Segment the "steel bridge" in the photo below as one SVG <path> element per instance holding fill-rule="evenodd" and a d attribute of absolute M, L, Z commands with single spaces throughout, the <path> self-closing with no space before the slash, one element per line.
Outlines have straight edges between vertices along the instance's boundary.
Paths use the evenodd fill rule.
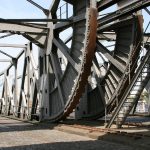
<path fill-rule="evenodd" d="M 150 15 L 149 7 L 150 5 L 150 0 L 79 0 L 53 0 L 48 10 L 31 0 L 26 0 L 32 5 L 40 9 L 45 14 L 45 19 L 26 19 L 18 18 L 10 19 L 0 18 L 0 33 L 5 34 L 0 37 L 1 39 L 16 35 L 21 35 L 30 42 L 23 44 L 15 43 L 17 44 L 4 43 L 0 43 L 0 53 L 11 59 L 1 59 L 0 62 L 10 62 L 10 64 L 5 70 L 0 73 L 1 88 L 0 107 L 0 115 L 7 116 L 11 116 L 27 120 L 36 120 L 41 121 L 46 120 L 53 122 L 64 120 L 73 112 L 76 119 L 82 119 L 95 120 L 103 117 L 107 118 L 109 116 L 106 127 L 110 128 L 114 121 L 120 128 L 130 113 L 134 111 L 139 100 L 141 93 L 146 86 L 150 78 L 150 34 L 148 30 L 150 24 L 150 20 L 145 30 L 143 29 L 144 19 L 149 19 L 143 16 L 142 10 Z M 20 53 L 15 57 L 3 51 L 3 47 L 21 49 Z M 21 57 L 25 58 L 24 59 L 21 76 L 18 72 Z M 38 46 L 38 55 L 33 55 L 34 44 Z M 38 64 L 36 64 L 35 59 L 38 59 Z M 111 7 L 113 11 L 108 11 Z"/>

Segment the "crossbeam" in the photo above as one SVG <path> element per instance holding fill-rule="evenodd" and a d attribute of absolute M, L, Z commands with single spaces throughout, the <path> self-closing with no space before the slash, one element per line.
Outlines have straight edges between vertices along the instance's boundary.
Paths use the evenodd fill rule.
<path fill-rule="evenodd" d="M 98 7 L 98 11 L 101 11 L 117 3 L 118 2 L 122 0 L 101 0 L 101 1 L 97 3 Z"/>
<path fill-rule="evenodd" d="M 70 22 L 73 20 L 71 19 L 6 19 L 0 18 L 0 23 L 18 23 L 22 22 L 20 23 L 25 22 Z"/>
<path fill-rule="evenodd" d="M 150 16 L 150 12 L 149 9 L 145 8 L 144 9 Z"/>
<path fill-rule="evenodd" d="M 108 49 L 105 47 L 97 40 L 97 51 L 103 54 L 111 63 L 123 73 L 124 73 L 124 69 L 122 65 L 114 58 L 113 57 Z"/>
<path fill-rule="evenodd" d="M 10 44 L 0 43 L 0 47 L 6 47 L 19 48 L 26 48 L 26 45 L 13 44 Z"/>
<path fill-rule="evenodd" d="M 99 26 L 105 25 L 122 17 L 130 15 L 135 12 L 146 7 L 150 5 L 150 0 L 141 0 L 143 1 L 139 0 L 134 0 L 136 1 L 131 2 L 131 4 L 127 6 L 123 7 L 120 9 L 119 9 L 111 14 L 112 15 L 108 15 L 102 18 L 98 19 Z"/>
<path fill-rule="evenodd" d="M 1 31 L 6 33 L 7 32 L 13 33 L 16 34 L 20 34 L 24 36 L 26 38 L 34 43 L 37 43 L 38 47 L 39 45 L 44 47 L 45 42 L 46 38 L 46 36 L 44 35 L 40 35 L 43 34 L 47 33 L 47 29 L 45 27 L 41 27 L 41 28 L 29 24 L 21 23 L 23 24 L 19 23 L 21 24 L 17 23 L 0 23 L 0 29 Z M 34 33 L 36 34 L 33 34 Z"/>
<path fill-rule="evenodd" d="M 104 33 L 106 32 L 99 34 L 98 34 L 97 38 L 100 40 L 115 41 L 116 37 L 116 34 L 112 32 L 110 33 L 108 32 Z M 150 39 L 149 36 L 150 38 L 150 33 L 145 33 L 143 36 L 143 42 L 145 43 L 146 42 L 150 43 Z M 148 40 L 147 41 L 147 39 L 148 39 Z"/>

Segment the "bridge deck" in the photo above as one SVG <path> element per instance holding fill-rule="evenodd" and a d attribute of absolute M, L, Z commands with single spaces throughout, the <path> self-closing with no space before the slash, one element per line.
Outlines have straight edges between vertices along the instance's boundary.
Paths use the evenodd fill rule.
<path fill-rule="evenodd" d="M 105 141 L 93 139 L 86 136 L 82 136 L 75 134 L 70 134 L 69 132 L 63 132 L 58 130 L 58 128 L 57 124 L 33 124 L 22 122 L 17 120 L 13 120 L 8 118 L 0 117 L 0 149 L 5 150 L 11 150 L 36 149 L 47 150 L 45 149 L 59 150 L 63 149 L 64 150 L 85 150 L 98 150 L 102 148 L 104 149 L 102 150 L 115 150 L 119 148 L 119 150 L 131 150 L 136 149 L 130 145 L 123 144 L 113 143 L 109 141 Z M 89 131 L 82 130 L 82 134 L 84 132 L 85 133 Z M 73 129 L 75 133 L 75 130 L 80 131 L 77 129 Z"/>

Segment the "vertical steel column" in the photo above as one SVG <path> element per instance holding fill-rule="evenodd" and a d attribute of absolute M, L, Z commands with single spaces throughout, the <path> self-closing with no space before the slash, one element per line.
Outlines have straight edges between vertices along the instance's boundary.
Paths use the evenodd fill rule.
<path fill-rule="evenodd" d="M 24 89 L 25 84 L 24 86 L 25 82 L 27 68 L 27 56 L 28 58 L 27 51 L 27 46 L 25 50 L 25 55 L 24 64 L 22 77 L 21 86 L 19 98 L 19 102 L 17 103 L 19 103 L 18 107 L 18 111 L 17 114 L 18 112 L 18 117 L 21 117 L 22 104 L 24 101 L 25 105 L 27 103 L 23 100 L 26 100 L 22 97 L 26 97 L 23 95 Z"/>
<path fill-rule="evenodd" d="M 46 74 L 50 73 L 49 72 L 49 55 L 46 54 L 45 58 L 46 60 L 46 62 L 45 67 L 46 65 L 45 70 Z"/>
<path fill-rule="evenodd" d="M 75 110 L 75 119 L 80 120 L 78 119 L 82 119 L 83 116 L 88 113 L 88 96 L 87 98 L 88 94 L 88 84 L 85 88 L 85 90 L 83 94 L 82 95 L 80 102 L 77 106 Z"/>
<path fill-rule="evenodd" d="M 42 93 L 43 79 L 43 75 L 45 71 L 44 70 L 45 63 L 43 62 L 45 62 L 44 59 L 44 54 L 45 54 L 43 49 L 41 48 L 39 48 L 39 57 L 38 55 L 39 59 L 39 63 L 38 61 L 39 67 L 39 87 L 38 91 L 39 95 L 39 113 L 40 111 L 39 116 L 39 117 L 40 122 L 43 118 L 44 114 L 44 109 L 43 100 Z"/>
<path fill-rule="evenodd" d="M 5 92 L 4 96 L 5 94 L 5 109 L 4 114 L 7 115 L 8 115 L 8 90 L 7 81 L 7 77 L 9 74 L 9 70 L 6 70 L 5 75 L 5 89 L 4 94 Z"/>
<path fill-rule="evenodd" d="M 66 19 L 68 19 L 68 3 L 66 3 Z"/>
<path fill-rule="evenodd" d="M 148 115 L 150 115 L 150 88 L 149 86 L 148 93 Z M 150 82 L 150 81 L 149 80 L 149 82 Z"/>
<path fill-rule="evenodd" d="M 61 18 L 62 12 L 61 11 L 61 7 L 59 8 L 60 10 L 60 19 L 63 19 Z"/>
<path fill-rule="evenodd" d="M 15 113 L 16 115 L 17 105 L 18 107 L 17 93 L 18 93 L 17 88 L 17 62 L 18 60 L 14 58 L 12 61 L 13 61 L 14 67 L 14 72 L 15 76 L 14 83 L 14 109 L 13 110 Z"/>
<path fill-rule="evenodd" d="M 28 106 L 27 110 L 28 114 L 27 114 L 29 118 L 30 110 L 30 56 L 29 58 L 30 54 L 29 54 L 31 51 L 31 47 L 30 42 L 27 46 L 27 108 Z"/>

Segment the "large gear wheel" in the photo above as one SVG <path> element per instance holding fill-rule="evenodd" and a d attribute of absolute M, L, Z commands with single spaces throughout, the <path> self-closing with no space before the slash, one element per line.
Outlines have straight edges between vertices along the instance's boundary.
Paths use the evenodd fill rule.
<path fill-rule="evenodd" d="M 82 97 L 80 103 L 76 109 L 76 117 L 80 119 L 97 119 L 111 113 L 119 101 L 120 97 L 129 83 L 133 76 L 135 70 L 137 66 L 137 59 L 139 55 L 141 43 L 142 31 L 143 27 L 142 25 L 143 19 L 141 15 L 135 15 L 122 17 L 118 20 L 111 20 L 109 17 L 109 12 L 108 15 L 98 19 L 97 40 L 97 46 L 95 56 L 93 60 L 93 64 L 91 76 L 89 78 L 89 82 L 85 92 Z M 107 8 L 113 3 L 107 4 L 103 3 L 99 10 L 99 5 L 97 5 L 99 12 L 103 9 Z M 113 45 L 113 49 L 108 47 Z"/>
<path fill-rule="evenodd" d="M 51 68 L 50 73 L 50 77 L 49 81 L 51 82 L 50 86 L 49 103 L 49 112 L 48 117 L 44 118 L 50 121 L 57 121 L 64 118 L 70 114 L 76 106 L 79 101 L 81 95 L 84 90 L 90 70 L 92 64 L 92 60 L 94 55 L 96 39 L 97 19 L 97 13 L 95 0 L 86 0 L 78 2 L 74 0 L 75 1 L 68 1 L 72 7 L 73 13 L 73 20 L 69 23 L 61 23 L 59 24 L 51 23 L 51 27 L 55 29 L 52 34 L 50 30 L 49 36 L 52 43 L 50 55 L 49 60 Z M 66 29 L 70 27 L 72 27 L 72 39 L 70 48 L 68 48 L 64 41 L 61 39 L 60 34 Z M 54 0 L 50 14 L 53 19 L 57 19 L 56 11 L 59 6 L 60 0 Z M 62 72 L 60 63 L 59 58 L 60 53 L 64 56 L 67 63 L 64 71 Z"/>
<path fill-rule="evenodd" d="M 19 20 L 13 19 L 11 21 L 7 20 L 3 20 L 0 25 L 0 29 L 4 32 L 9 32 L 13 34 L 21 34 L 30 41 L 34 43 L 40 47 L 39 58 L 39 82 L 36 83 L 37 89 L 36 94 L 38 94 L 33 97 L 37 98 L 33 103 L 32 112 L 28 107 L 28 115 L 31 115 L 31 119 L 38 118 L 39 115 L 41 121 L 42 120 L 57 121 L 64 118 L 70 114 L 79 102 L 80 97 L 84 90 L 92 64 L 92 60 L 93 58 L 96 45 L 97 16 L 96 1 L 94 0 L 84 0 L 80 1 L 72 0 L 53 0 L 51 4 L 50 9 L 45 9 L 31 0 L 32 1 L 28 1 L 43 11 L 48 18 L 45 19 L 47 23 L 38 23 L 37 24 L 36 19 L 29 19 L 30 23 L 28 23 L 28 19 Z M 19 99 L 19 106 L 14 106 L 18 108 L 18 118 L 22 114 L 21 108 L 23 108 L 22 99 Z M 62 63 L 62 59 L 65 63 L 65 65 Z M 39 109 L 38 113 L 35 112 Z M 41 22 L 44 20 L 41 18 Z"/>

